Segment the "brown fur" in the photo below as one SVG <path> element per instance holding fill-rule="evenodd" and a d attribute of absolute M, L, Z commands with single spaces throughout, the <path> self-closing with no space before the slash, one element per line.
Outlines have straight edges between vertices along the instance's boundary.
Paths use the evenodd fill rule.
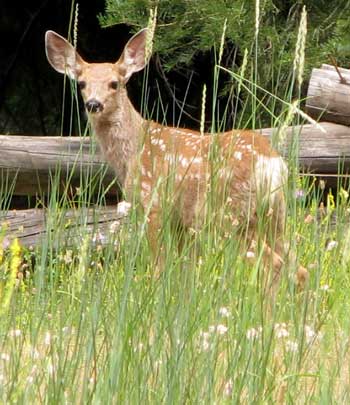
<path fill-rule="evenodd" d="M 226 221 L 231 227 L 246 223 L 251 240 L 257 237 L 257 217 L 260 206 L 264 205 L 264 213 L 271 217 L 269 230 L 277 240 L 274 250 L 269 246 L 266 238 L 262 238 L 264 250 L 264 260 L 268 268 L 272 264 L 274 271 L 273 280 L 278 279 L 283 262 L 283 238 L 285 218 L 285 204 L 283 188 L 287 170 L 282 158 L 271 147 L 266 138 L 252 131 L 234 130 L 219 135 L 201 134 L 194 131 L 165 126 L 145 120 L 133 107 L 128 97 L 125 85 L 131 75 L 145 67 L 145 46 L 147 30 L 142 30 L 128 42 L 120 59 L 114 64 L 108 63 L 90 64 L 85 62 L 65 39 L 50 31 L 46 35 L 46 50 L 48 59 L 54 68 L 61 73 L 65 72 L 83 86 L 82 95 L 87 107 L 92 99 L 98 101 L 98 110 L 89 114 L 92 126 L 106 159 L 114 169 L 118 179 L 126 194 L 130 200 L 135 190 L 141 190 L 138 198 L 148 215 L 149 239 L 155 253 L 159 250 L 158 239 L 161 226 L 161 215 L 164 186 L 157 188 L 160 177 L 165 184 L 167 178 L 173 180 L 173 198 L 174 215 L 178 224 L 185 229 L 189 228 L 200 229 L 206 214 L 208 192 L 213 192 L 219 210 L 224 209 Z M 212 177 L 216 177 L 217 190 L 210 190 Z"/>

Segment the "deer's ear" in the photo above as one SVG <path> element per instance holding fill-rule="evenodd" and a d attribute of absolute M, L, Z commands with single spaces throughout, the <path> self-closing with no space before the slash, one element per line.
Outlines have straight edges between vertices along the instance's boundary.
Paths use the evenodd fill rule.
<path fill-rule="evenodd" d="M 124 82 L 126 83 L 133 73 L 137 72 L 143 69 L 146 65 L 148 61 L 146 61 L 146 46 L 147 38 L 149 31 L 146 27 L 140 31 L 133 36 L 128 42 L 125 47 L 123 52 L 116 64 L 124 78 Z"/>
<path fill-rule="evenodd" d="M 54 69 L 60 73 L 68 75 L 71 79 L 76 79 L 78 71 L 82 69 L 83 64 L 86 63 L 83 60 L 71 44 L 64 38 L 58 34 L 53 31 L 47 31 L 45 35 L 45 43 L 46 55 L 49 62 Z"/>

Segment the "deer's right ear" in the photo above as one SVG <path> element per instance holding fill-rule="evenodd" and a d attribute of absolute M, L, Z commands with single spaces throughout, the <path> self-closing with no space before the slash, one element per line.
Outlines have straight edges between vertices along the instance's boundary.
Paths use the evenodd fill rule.
<path fill-rule="evenodd" d="M 68 75 L 71 79 L 77 79 L 77 72 L 81 69 L 84 62 L 75 49 L 67 40 L 58 34 L 53 31 L 47 31 L 45 35 L 45 43 L 46 55 L 49 62 L 54 69 L 60 73 Z"/>

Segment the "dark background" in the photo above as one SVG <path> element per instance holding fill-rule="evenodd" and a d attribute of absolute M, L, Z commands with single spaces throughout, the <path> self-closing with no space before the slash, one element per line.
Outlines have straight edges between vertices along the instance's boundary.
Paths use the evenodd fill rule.
<path fill-rule="evenodd" d="M 66 114 L 62 115 L 63 85 L 63 77 L 53 70 L 46 60 L 44 45 L 44 34 L 49 28 L 67 38 L 72 10 L 71 0 L 34 0 L 24 3 L 17 0 L 2 2 L 0 20 L 0 134 L 51 135 L 68 134 L 70 130 L 70 121 L 71 93 L 67 85 L 64 102 Z M 214 61 L 211 52 L 196 55 L 188 69 L 164 73 L 160 60 L 155 54 L 150 63 L 149 88 L 149 109 L 156 105 L 160 94 L 166 111 L 167 124 L 176 124 L 181 115 L 181 125 L 199 129 L 200 110 L 203 82 L 208 85 L 207 116 L 210 117 L 211 95 Z M 104 12 L 104 0 L 79 2 L 78 49 L 80 54 L 89 62 L 97 61 L 112 62 L 116 61 L 132 32 L 130 27 L 122 24 L 107 28 L 100 28 L 97 15 Z M 136 107 L 140 109 L 142 74 L 131 79 L 129 85 L 129 95 Z M 234 64 L 236 53 L 232 44 L 228 44 L 224 56 L 228 67 Z M 184 110 L 182 105 L 190 82 L 190 87 Z M 225 96 L 220 102 L 228 103 Z M 174 103 L 174 93 L 179 101 Z M 80 109 L 84 117 L 83 109 L 80 102 Z M 227 125 L 231 124 L 229 119 Z"/>
<path fill-rule="evenodd" d="M 71 9 L 71 0 L 33 0 L 25 3 L 16 1 L 7 1 L 1 6 L 0 29 L 1 46 L 0 51 L 0 132 L 33 135 L 59 135 L 62 113 L 63 77 L 53 70 L 46 60 L 44 44 L 44 35 L 47 29 L 52 29 L 67 38 Z M 79 52 L 89 61 L 112 61 L 116 59 L 129 35 L 127 27 L 123 26 L 107 29 L 100 29 L 96 15 L 104 10 L 104 0 L 96 0 L 92 2 L 83 2 L 79 7 Z M 66 107 L 69 112 L 70 94 L 67 90 L 66 101 Z M 68 131 L 68 116 L 65 121 L 64 132 Z"/>

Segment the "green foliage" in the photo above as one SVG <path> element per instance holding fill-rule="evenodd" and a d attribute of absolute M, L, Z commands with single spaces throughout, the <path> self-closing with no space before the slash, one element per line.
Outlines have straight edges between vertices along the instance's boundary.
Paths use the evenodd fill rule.
<path fill-rule="evenodd" d="M 255 41 L 255 2 L 244 0 L 229 1 L 223 0 L 202 0 L 192 1 L 180 0 L 176 1 L 166 0 L 155 2 L 144 0 L 106 0 L 106 9 L 104 15 L 99 16 L 102 26 L 124 23 L 132 26 L 135 31 L 147 24 L 150 7 L 158 6 L 158 23 L 156 33 L 155 49 L 158 53 L 166 69 L 183 69 L 190 65 L 195 53 L 209 51 L 214 44 L 218 49 L 225 20 L 227 20 L 226 39 L 237 46 L 241 53 L 247 48 L 252 56 L 257 52 L 259 83 L 264 86 L 271 82 L 272 72 L 279 72 L 279 78 L 284 79 L 288 76 L 294 56 L 295 44 L 302 7 L 305 3 L 308 14 L 308 30 L 305 67 L 307 72 L 313 67 L 328 62 L 330 53 L 344 63 L 349 60 L 350 50 L 349 21 L 350 1 L 328 1 L 324 0 L 302 1 L 266 0 L 260 2 L 258 49 L 254 47 Z"/>

